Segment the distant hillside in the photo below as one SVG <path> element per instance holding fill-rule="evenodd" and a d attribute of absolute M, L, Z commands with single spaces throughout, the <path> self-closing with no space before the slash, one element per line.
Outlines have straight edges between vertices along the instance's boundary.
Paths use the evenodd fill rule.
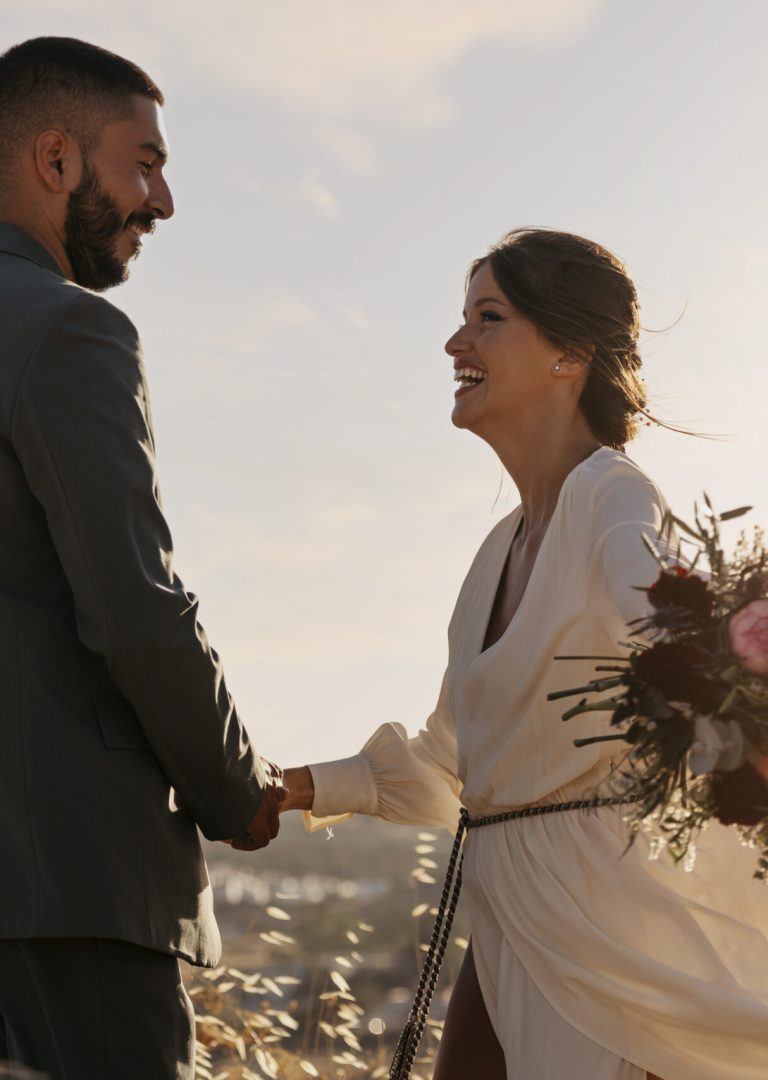
<path fill-rule="evenodd" d="M 428 938 L 432 919 L 428 909 L 438 902 L 452 838 L 446 830 L 427 830 L 392 825 L 360 816 L 333 828 L 331 836 L 324 830 L 310 834 L 305 831 L 301 815 L 289 815 L 282 820 L 279 836 L 265 849 L 255 852 L 238 852 L 222 844 L 204 843 L 215 899 L 216 911 L 228 951 L 238 951 L 238 962 L 264 963 L 265 950 L 271 963 L 278 958 L 260 935 L 289 929 L 306 955 L 320 956 L 338 951 L 347 930 L 363 919 L 377 928 L 369 944 L 390 954 L 393 966 L 401 966 L 403 953 L 411 956 L 418 941 Z M 281 925 L 265 914 L 268 907 L 283 907 L 293 926 Z M 411 912 L 418 906 L 424 909 L 415 928 Z M 293 951 L 289 948 L 277 951 L 285 957 Z M 461 913 L 458 922 L 460 935 L 464 924 Z"/>
<path fill-rule="evenodd" d="M 323 873 L 341 877 L 389 876 L 408 875 L 412 866 L 419 833 L 427 832 L 435 837 L 434 845 L 438 859 L 450 851 L 453 838 L 446 830 L 426 829 L 395 825 L 359 815 L 333 828 L 331 838 L 325 829 L 311 834 L 305 831 L 302 814 L 292 813 L 282 816 L 279 836 L 266 849 L 251 853 L 234 851 L 226 845 L 203 841 L 208 864 L 221 863 L 260 872 L 270 872 L 282 874 Z"/>

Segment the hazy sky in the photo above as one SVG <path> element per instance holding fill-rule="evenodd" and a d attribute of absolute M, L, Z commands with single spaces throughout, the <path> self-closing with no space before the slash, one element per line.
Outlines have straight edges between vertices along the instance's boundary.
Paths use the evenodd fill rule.
<path fill-rule="evenodd" d="M 681 516 L 705 486 L 721 509 L 752 501 L 756 520 L 768 523 L 765 477 L 768 462 L 766 293 L 768 289 L 768 156 L 766 146 L 768 5 L 761 0 L 644 0 L 462 0 L 233 0 L 93 5 L 92 0 L 0 0 L 0 46 L 45 33 L 79 36 L 123 53 L 145 67 L 164 90 L 176 216 L 148 239 L 130 283 L 109 296 L 138 323 L 148 362 L 165 506 L 175 536 L 178 572 L 201 597 L 203 622 L 224 659 L 228 681 L 259 750 L 288 765 L 354 752 L 381 721 L 398 720 L 414 732 L 434 704 L 446 656 L 445 631 L 459 585 L 482 537 L 517 501 L 509 480 L 496 502 L 500 468 L 486 445 L 451 426 L 452 370 L 442 345 L 459 322 L 465 266 L 505 231 L 518 225 L 548 225 L 583 232 L 624 257 L 640 290 L 645 326 L 654 332 L 645 337 L 646 376 L 659 415 L 704 431 L 728 433 L 728 441 L 708 442 L 647 430 L 629 452 L 657 479 Z"/>

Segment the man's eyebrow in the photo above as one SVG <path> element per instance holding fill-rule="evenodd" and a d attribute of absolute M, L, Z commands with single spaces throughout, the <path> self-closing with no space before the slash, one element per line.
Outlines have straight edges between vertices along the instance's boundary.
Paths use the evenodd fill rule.
<path fill-rule="evenodd" d="M 472 303 L 475 308 L 487 303 L 493 303 L 502 305 L 506 302 L 504 299 L 496 297 L 480 297 Z M 465 318 L 467 313 L 465 309 L 462 313 Z"/>
<path fill-rule="evenodd" d="M 149 151 L 154 154 L 164 164 L 168 158 L 168 151 L 166 146 L 153 142 L 146 142 L 140 145 L 140 149 Z"/>

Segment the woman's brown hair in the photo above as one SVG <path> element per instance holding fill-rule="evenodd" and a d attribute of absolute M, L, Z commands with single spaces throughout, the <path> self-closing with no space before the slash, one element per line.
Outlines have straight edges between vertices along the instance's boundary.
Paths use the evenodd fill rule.
<path fill-rule="evenodd" d="M 639 308 L 636 290 L 621 261 L 599 244 L 574 234 L 544 229 L 520 228 L 509 233 L 469 267 L 469 280 L 483 264 L 488 264 L 500 289 L 517 310 L 529 319 L 550 342 L 572 354 L 589 360 L 589 372 L 579 404 L 596 438 L 605 445 L 621 450 L 637 433 L 639 414 L 647 416 L 645 384 L 638 373 L 642 363 L 638 350 Z"/>

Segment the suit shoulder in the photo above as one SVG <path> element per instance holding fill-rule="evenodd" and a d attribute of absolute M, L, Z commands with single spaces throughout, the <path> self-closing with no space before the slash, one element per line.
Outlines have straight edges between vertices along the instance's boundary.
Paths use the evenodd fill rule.
<path fill-rule="evenodd" d="M 104 298 L 70 283 L 58 290 L 58 304 L 38 321 L 36 332 L 28 331 L 18 351 L 19 363 L 19 385 L 39 386 L 57 381 L 65 370 L 71 373 L 77 370 L 89 373 L 89 379 L 115 379 L 133 391 L 144 379 L 144 367 L 140 339 L 132 322 L 123 312 Z"/>
<path fill-rule="evenodd" d="M 85 334 L 98 330 L 109 331 L 138 340 L 138 332 L 130 317 L 104 297 L 66 281 L 67 291 L 61 294 L 61 301 L 54 319 L 55 323 L 65 323 L 75 329 L 80 325 Z"/>
<path fill-rule="evenodd" d="M 30 350 L 26 370 L 31 375 L 33 371 L 47 370 L 51 364 L 58 365 L 63 362 L 88 365 L 98 364 L 99 370 L 110 369 L 123 372 L 125 377 L 134 378 L 137 372 L 143 372 L 143 364 L 141 343 L 135 326 L 125 313 L 101 296 L 75 285 L 60 292 L 60 302 L 52 316 L 40 328 L 40 334 Z"/>
<path fill-rule="evenodd" d="M 106 299 L 33 262 L 0 252 L 0 327 L 6 340 L 11 337 L 23 347 L 34 348 L 36 342 L 42 341 L 52 326 L 72 321 L 93 322 L 99 326 L 112 326 L 114 333 L 122 333 L 137 339 L 137 332 L 130 319 Z"/>

